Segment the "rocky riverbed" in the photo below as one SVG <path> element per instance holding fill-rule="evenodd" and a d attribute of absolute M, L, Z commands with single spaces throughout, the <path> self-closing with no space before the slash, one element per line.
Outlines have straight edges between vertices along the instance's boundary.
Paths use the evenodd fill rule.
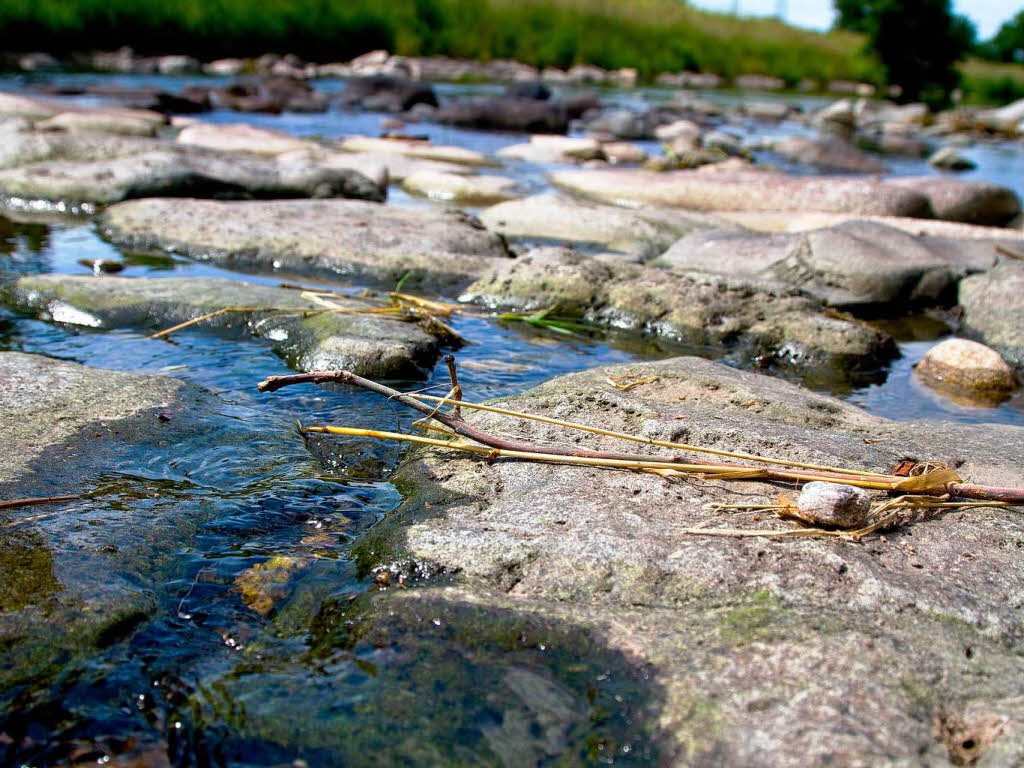
<path fill-rule="evenodd" d="M 394 402 L 351 387 L 309 384 L 259 396 L 254 385 L 266 375 L 337 368 L 441 396 L 451 387 L 441 355 L 455 352 L 466 398 L 641 437 L 646 455 L 656 440 L 881 474 L 907 463 L 952 468 L 967 483 L 1024 489 L 1024 307 L 1023 150 L 1015 107 L 934 114 L 873 99 L 694 92 L 664 78 L 661 90 L 595 90 L 554 78 L 502 87 L 429 84 L 430 61 L 406 63 L 384 56 L 321 72 L 279 60 L 261 78 L 231 83 L 237 73 L 136 75 L 118 82 L 58 72 L 27 84 L 3 79 L 0 120 L 0 428 L 8 438 L 0 465 L 0 501 L 71 495 L 76 498 L 0 509 L 0 762 L 16 764 L 213 765 L 460 764 L 1013 765 L 1024 760 L 1021 594 L 1024 524 L 1020 508 L 985 506 L 923 511 L 864 538 L 749 538 L 757 530 L 799 527 L 771 510 L 800 492 L 793 482 L 681 477 L 515 460 L 306 432 L 302 427 L 328 423 L 409 433 L 412 417 Z M 531 444 L 627 451 L 619 440 L 466 409 L 468 423 Z M 746 530 L 734 538 L 694 534 L 704 526 Z"/>

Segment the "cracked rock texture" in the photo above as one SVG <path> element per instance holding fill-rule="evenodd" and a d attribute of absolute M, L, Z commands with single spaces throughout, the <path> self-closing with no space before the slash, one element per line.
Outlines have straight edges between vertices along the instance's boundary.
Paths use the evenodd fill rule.
<path fill-rule="evenodd" d="M 768 502 L 793 490 L 760 482 L 668 481 L 652 475 L 471 457 L 439 447 L 412 451 L 395 478 L 406 500 L 360 546 L 363 560 L 400 570 L 406 561 L 452 573 L 456 585 L 440 592 L 441 599 L 505 607 L 540 616 L 568 618 L 650 670 L 650 679 L 664 690 L 657 720 L 676 765 L 824 766 L 1017 764 L 1024 760 L 1024 659 L 1020 652 L 1024 638 L 1024 517 L 1005 509 L 964 509 L 931 516 L 856 545 L 832 540 L 731 538 L 691 536 L 683 530 L 718 516 L 720 527 L 786 528 L 786 522 L 716 513 L 710 504 Z M 601 368 L 565 376 L 502 402 L 511 408 L 655 438 L 883 472 L 904 458 L 944 460 L 977 483 L 1024 486 L 1024 428 L 892 422 L 768 376 L 742 372 L 694 357 Z M 562 430 L 553 426 L 472 413 L 473 424 L 540 443 L 583 444 L 608 450 L 654 453 L 657 449 Z M 626 392 L 615 389 L 608 377 L 621 382 L 657 377 Z M 421 599 L 436 600 L 440 591 L 426 589 Z"/>

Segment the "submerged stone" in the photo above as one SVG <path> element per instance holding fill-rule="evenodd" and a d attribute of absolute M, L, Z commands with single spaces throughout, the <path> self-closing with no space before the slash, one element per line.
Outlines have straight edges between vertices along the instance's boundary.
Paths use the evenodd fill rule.
<path fill-rule="evenodd" d="M 240 268 L 363 279 L 392 286 L 409 272 L 413 284 L 424 284 L 446 291 L 457 291 L 508 256 L 501 237 L 484 229 L 477 220 L 458 211 L 399 208 L 358 201 L 257 201 L 231 202 L 167 199 L 148 199 L 120 204 L 107 210 L 101 221 L 101 231 L 117 245 L 135 250 L 171 251 Z"/>
<path fill-rule="evenodd" d="M 0 665 L 0 717 L 6 718 L 11 700 L 68 667 L 79 655 L 123 640 L 158 607 L 153 582 L 167 565 L 166 554 L 186 548 L 210 513 L 209 507 L 175 496 L 174 483 L 203 460 L 196 453 L 204 446 L 237 446 L 242 440 L 237 420 L 219 415 L 224 404 L 207 391 L 175 379 L 116 372 L 26 354 L 0 352 L 0 428 L 4 436 L 4 450 L 0 456 L 0 482 L 4 499 L 97 492 L 96 498 L 0 511 L 0 642 L 5 650 Z M 166 480 L 147 489 L 141 467 L 161 468 Z"/>
<path fill-rule="evenodd" d="M 361 549 L 454 573 L 462 600 L 568 617 L 644 662 L 663 691 L 657 718 L 679 764 L 778 765 L 900 763 L 944 764 L 963 750 L 995 766 L 1024 760 L 1024 720 L 1017 702 L 1024 665 L 1017 648 L 1023 622 L 1013 597 L 1024 574 L 1024 562 L 1007 543 L 1024 538 L 1024 518 L 1001 509 L 956 510 L 908 524 L 857 545 L 835 540 L 712 537 L 687 533 L 696 526 L 760 529 L 797 528 L 783 520 L 715 513 L 714 504 L 776 503 L 781 487 L 757 481 L 680 480 L 588 467 L 485 458 L 434 447 L 411 453 L 396 476 L 404 504 L 373 531 Z M 695 358 L 679 359 L 611 366 L 564 376 L 501 403 L 504 407 L 642 436 L 812 463 L 886 472 L 906 456 L 945 461 L 974 482 L 1024 488 L 1024 428 L 892 422 L 785 382 Z M 674 452 L 540 424 L 476 412 L 467 417 L 477 427 L 536 443 L 668 455 Z M 1004 726 L 983 742 L 967 744 L 936 729 L 936 721 L 961 724 L 968 735 L 994 718 Z M 408 601 L 438 599 L 437 589 L 405 591 Z M 615 385 L 639 382 L 626 392 Z"/>
<path fill-rule="evenodd" d="M 227 307 L 252 307 L 252 311 L 227 313 L 204 321 L 181 333 L 201 331 L 213 328 L 251 335 L 271 341 L 276 352 L 298 370 L 348 369 L 366 377 L 397 378 L 422 376 L 435 362 L 439 353 L 439 340 L 413 323 L 384 316 L 323 312 L 323 307 L 295 290 L 225 279 L 95 277 L 63 275 L 40 275 L 22 278 L 6 288 L 2 296 L 11 307 L 54 321 L 97 328 L 141 327 L 155 332 Z M 377 307 L 362 301 L 331 298 L 332 306 L 356 313 Z M 309 313 L 260 312 L 260 308 L 295 308 Z"/>

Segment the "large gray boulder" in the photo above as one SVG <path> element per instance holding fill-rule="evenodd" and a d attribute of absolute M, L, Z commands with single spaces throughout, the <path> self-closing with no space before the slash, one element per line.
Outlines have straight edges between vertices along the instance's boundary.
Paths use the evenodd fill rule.
<path fill-rule="evenodd" d="M 1008 362 L 1020 369 L 1024 367 L 1024 262 L 1006 259 L 988 272 L 965 279 L 960 283 L 959 302 L 963 309 L 963 327 L 966 332 L 999 351 Z"/>
<path fill-rule="evenodd" d="M 731 279 L 693 272 L 679 273 L 627 263 L 615 258 L 588 257 L 565 248 L 539 248 L 514 260 L 503 263 L 468 287 L 462 299 L 496 309 L 524 312 L 548 310 L 552 316 L 576 317 L 600 326 L 648 334 L 679 343 L 730 350 L 741 361 L 794 367 L 810 376 L 838 379 L 876 368 L 896 354 L 893 342 L 886 334 L 842 318 L 824 314 L 822 304 L 779 284 Z"/>
<path fill-rule="evenodd" d="M 549 176 L 553 184 L 587 198 L 622 205 L 650 204 L 706 211 L 811 211 L 902 216 L 931 216 L 928 200 L 921 191 L 896 186 L 880 180 L 845 177 L 795 176 L 767 171 L 684 170 L 659 172 L 636 169 L 574 170 L 552 172 Z"/>
<path fill-rule="evenodd" d="M 43 201 L 77 207 L 107 205 L 129 199 L 163 195 L 274 198 L 305 197 L 351 197 L 381 201 L 386 191 L 362 174 L 350 169 L 323 168 L 309 159 L 279 160 L 209 152 L 171 145 L 143 153 L 89 162 L 54 161 L 31 164 L 0 171 L 0 201 L 15 208 L 25 205 L 27 201 Z"/>
<path fill-rule="evenodd" d="M 149 199 L 122 203 L 107 210 L 100 222 L 101 231 L 114 243 L 127 249 L 170 251 L 244 268 L 318 275 L 324 277 L 351 277 L 391 285 L 411 271 L 413 284 L 425 284 L 444 291 L 457 291 L 508 255 L 501 237 L 484 229 L 477 220 L 458 211 L 398 208 L 360 201 L 259 201 L 229 202 L 169 199 Z"/>
<path fill-rule="evenodd" d="M 782 233 L 774 234 L 713 231 L 695 232 L 681 239 L 659 258 L 657 263 L 674 269 L 693 270 L 742 278 L 780 281 L 812 295 L 833 306 L 848 308 L 887 307 L 895 310 L 921 304 L 952 303 L 956 280 L 968 271 L 980 271 L 990 266 L 997 251 L 988 243 L 977 260 L 970 260 L 971 251 L 963 252 L 959 241 L 942 252 L 931 244 L 939 238 L 924 239 L 895 228 L 874 222 L 850 221 L 830 227 L 802 233 Z"/>
<path fill-rule="evenodd" d="M 731 224 L 714 214 L 691 213 L 672 209 L 644 207 L 634 210 L 579 200 L 557 193 L 544 193 L 516 201 L 500 203 L 479 213 L 479 219 L 490 229 L 512 238 L 552 240 L 564 243 L 599 245 L 646 261 L 662 253 L 679 238 L 692 231 L 710 228 L 728 228 Z"/>
<path fill-rule="evenodd" d="M 324 308 L 295 290 L 225 279 L 165 278 L 128 278 L 104 276 L 37 275 L 22 278 L 7 286 L 0 295 L 13 308 L 54 321 L 95 328 L 137 327 L 157 331 L 227 307 L 251 307 L 252 311 L 226 313 L 205 321 L 182 333 L 212 329 L 268 339 L 275 351 L 299 371 L 345 368 L 369 377 L 396 378 L 420 376 L 437 361 L 439 340 L 414 324 L 383 315 L 365 315 L 318 311 Z M 376 306 L 355 300 L 331 299 L 333 305 L 356 313 Z M 293 314 L 260 312 L 258 308 L 293 308 L 306 311 Z"/>
<path fill-rule="evenodd" d="M 789 489 L 759 482 L 669 481 L 652 475 L 469 456 L 440 448 L 413 451 L 395 476 L 405 503 L 375 528 L 360 550 L 364 565 L 382 573 L 439 572 L 453 574 L 453 587 L 400 591 L 400 615 L 443 614 L 437 601 L 517 611 L 524 615 L 567 621 L 647 666 L 659 689 L 650 700 L 658 735 L 667 740 L 660 764 L 782 766 L 955 765 L 1004 766 L 1024 762 L 1024 664 L 1020 652 L 1024 623 L 1019 609 L 1024 562 L 1011 542 L 1024 540 L 1024 516 L 1011 509 L 964 509 L 931 516 L 855 544 L 832 540 L 704 537 L 685 533 L 691 527 L 796 528 L 765 513 L 759 518 L 714 511 L 714 504 L 776 503 Z M 906 456 L 950 462 L 975 482 L 1024 487 L 1024 428 L 891 422 L 779 380 L 692 357 L 601 368 L 561 377 L 501 403 L 509 408 L 651 437 L 816 463 L 886 472 Z M 667 453 L 540 424 L 475 413 L 468 417 L 477 426 L 541 444 L 584 445 L 612 451 Z M 622 382 L 649 381 L 626 391 L 616 389 L 610 378 Z"/>

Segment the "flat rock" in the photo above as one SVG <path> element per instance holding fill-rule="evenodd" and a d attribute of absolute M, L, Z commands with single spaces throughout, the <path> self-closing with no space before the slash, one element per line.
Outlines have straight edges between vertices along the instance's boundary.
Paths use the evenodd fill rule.
<path fill-rule="evenodd" d="M 563 243 L 596 244 L 646 261 L 664 252 L 679 238 L 694 230 L 729 227 L 729 223 L 713 214 L 691 213 L 683 211 L 645 206 L 634 210 L 574 199 L 559 193 L 546 193 L 492 206 L 479 214 L 481 221 L 490 229 L 510 237 L 551 240 Z"/>
<path fill-rule="evenodd" d="M 197 123 L 186 127 L 178 134 L 176 141 L 181 144 L 219 151 L 239 151 L 257 154 L 278 155 L 298 150 L 307 150 L 318 145 L 314 142 L 293 136 L 284 132 L 245 124 L 223 124 Z"/>
<path fill-rule="evenodd" d="M 918 236 L 932 236 L 961 241 L 984 241 L 993 245 L 1000 242 L 1018 242 L 1024 239 L 1022 231 L 1002 227 L 984 226 L 941 220 L 894 216 L 880 216 L 817 212 L 804 213 L 748 212 L 722 211 L 717 214 L 721 219 L 733 222 L 748 229 L 764 232 L 799 232 L 829 227 L 852 220 L 869 221 L 893 227 Z"/>
<path fill-rule="evenodd" d="M 927 384 L 937 390 L 980 401 L 1001 401 L 1018 388 L 1013 370 L 1002 358 L 998 352 L 982 344 L 965 339 L 956 338 L 944 341 L 931 348 L 915 367 L 915 372 Z"/>
<path fill-rule="evenodd" d="M 588 160 L 603 158 L 601 143 L 592 138 L 577 138 L 555 135 L 538 134 L 531 137 L 529 142 L 505 147 L 496 152 L 499 157 L 521 160 L 538 164 L 573 163 Z"/>
<path fill-rule="evenodd" d="M 494 162 L 479 152 L 455 146 L 434 145 L 425 141 L 401 139 L 383 139 L 360 136 L 352 136 L 339 141 L 338 146 L 341 150 L 351 152 L 366 152 L 386 154 L 394 154 L 461 165 L 484 167 L 495 166 Z"/>
<path fill-rule="evenodd" d="M 800 177 L 765 171 L 685 170 L 658 172 L 635 169 L 573 170 L 553 172 L 549 175 L 553 184 L 585 197 L 621 205 L 647 204 L 710 211 L 808 211 L 905 216 L 927 216 L 930 212 L 927 200 L 920 191 L 901 188 L 879 180 L 842 177 Z"/>
<path fill-rule="evenodd" d="M 695 232 L 681 239 L 659 258 L 657 263 L 674 269 L 693 270 L 745 278 L 764 278 L 785 283 L 814 296 L 833 306 L 848 308 L 894 307 L 941 303 L 952 299 L 956 279 L 966 272 L 968 266 L 950 260 L 907 232 L 874 222 L 850 221 L 827 228 L 800 233 L 773 234 L 712 231 Z"/>
<path fill-rule="evenodd" d="M 51 160 L 60 160 L 82 162 L 104 160 L 135 155 L 160 148 L 162 144 L 154 139 L 99 133 L 72 133 L 24 129 L 5 131 L 0 146 L 0 169 L 8 168 Z"/>
<path fill-rule="evenodd" d="M 280 161 L 297 162 L 313 162 L 325 169 L 356 171 L 371 179 L 383 188 L 392 182 L 398 182 L 417 172 L 435 172 L 451 174 L 472 174 L 473 168 L 464 164 L 422 159 L 410 155 L 379 151 L 365 152 L 333 151 L 319 142 L 298 138 L 286 133 L 244 124 L 214 124 L 200 123 L 184 128 L 177 138 L 178 143 L 221 152 L 241 152 L 276 156 Z"/>
<path fill-rule="evenodd" d="M 763 363 L 795 368 L 810 377 L 841 377 L 876 368 L 896 354 L 890 337 L 862 324 L 824 314 L 822 305 L 781 285 L 756 284 L 693 272 L 679 274 L 607 258 L 588 257 L 565 248 L 539 248 L 514 260 L 501 264 L 470 286 L 461 298 L 496 309 L 526 312 L 547 309 L 554 316 L 580 317 L 592 324 L 661 337 L 675 342 L 726 349 L 745 363 L 758 358 Z"/>
<path fill-rule="evenodd" d="M 319 150 L 310 155 L 317 164 L 325 168 L 349 169 L 358 171 L 372 178 L 379 178 L 382 173 L 389 183 L 399 183 L 410 176 L 419 172 L 450 175 L 470 175 L 474 173 L 474 167 L 462 164 L 424 159 L 407 155 L 378 152 L 326 152 Z"/>
<path fill-rule="evenodd" d="M 129 199 L 162 195 L 257 197 L 352 197 L 383 201 L 385 193 L 373 180 L 354 170 L 324 168 L 307 159 L 281 160 L 181 148 L 170 146 L 141 153 L 90 162 L 51 161 L 15 167 L 0 171 L 0 200 L 14 208 L 28 201 L 44 201 L 79 206 L 107 205 Z"/>
<path fill-rule="evenodd" d="M 62 106 L 54 102 L 13 93 L 0 92 L 0 116 L 9 117 L 19 117 L 32 121 L 48 119 L 62 110 Z"/>
<path fill-rule="evenodd" d="M 18 694 L 25 682 L 36 685 L 63 670 L 75 656 L 121 641 L 158 608 L 154 584 L 168 578 L 166 554 L 186 549 L 211 515 L 210 507 L 170 492 L 164 499 L 141 478 L 163 470 L 162 491 L 177 481 L 203 482 L 203 452 L 216 443 L 218 465 L 229 448 L 246 463 L 252 460 L 239 419 L 245 408 L 228 417 L 223 403 L 207 391 L 174 379 L 116 372 L 26 354 L 0 352 L 0 421 L 5 449 L 0 456 L 0 485 L 3 498 L 87 493 L 100 488 L 100 496 L 55 506 L 18 508 L 0 512 L 0 639 L 5 647 L 0 669 L 0 707 Z M 5 524 L 57 509 L 58 513 L 11 527 Z M 111 495 L 111 468 L 125 474 Z M 126 505 L 123 498 L 147 499 Z"/>
<path fill-rule="evenodd" d="M 517 182 L 512 178 L 493 175 L 460 175 L 424 170 L 412 173 L 403 179 L 402 186 L 407 192 L 436 200 L 452 202 L 469 205 L 489 205 L 513 199 L 518 196 L 519 188 Z"/>
<path fill-rule="evenodd" d="M 935 218 L 988 226 L 1004 226 L 1021 213 L 1021 201 L 1015 192 L 1009 188 L 987 182 L 969 181 L 931 176 L 917 177 L 903 177 L 890 179 L 888 183 L 917 192 L 927 197 L 930 207 Z"/>
<path fill-rule="evenodd" d="M 1024 262 L 1006 259 L 986 273 L 968 277 L 960 283 L 959 302 L 964 311 L 963 328 L 967 333 L 994 348 L 1012 365 L 1020 369 L 1024 368 Z"/>
<path fill-rule="evenodd" d="M 413 282 L 456 292 L 508 255 L 501 237 L 484 229 L 476 219 L 455 210 L 405 209 L 358 201 L 252 201 L 230 202 L 170 199 L 148 199 L 120 204 L 107 210 L 100 224 L 102 232 L 119 246 L 137 250 L 172 251 L 237 267 L 267 271 L 275 270 L 328 277 L 353 277 L 391 286 L 408 272 L 413 272 Z"/>
<path fill-rule="evenodd" d="M 403 614 L 420 600 L 467 601 L 567 621 L 646 664 L 659 689 L 650 701 L 668 748 L 660 763 L 679 765 L 875 765 L 1013 765 L 1024 760 L 1024 715 L 1019 707 L 1024 669 L 1019 647 L 1024 624 L 1019 607 L 1024 564 L 1013 543 L 1024 540 L 1024 516 L 997 509 L 955 510 L 869 538 L 861 545 L 818 539 L 728 538 L 688 535 L 693 526 L 792 529 L 796 524 L 714 512 L 710 505 L 776 503 L 781 487 L 757 482 L 669 481 L 650 475 L 467 456 L 441 448 L 413 451 L 395 476 L 405 502 L 375 528 L 360 549 L 368 567 L 436 569 L 453 575 L 453 587 L 402 590 Z M 1024 487 L 1024 429 L 1005 426 L 891 422 L 777 379 L 691 357 L 601 368 L 561 377 L 503 402 L 504 407 L 650 437 L 821 464 L 886 472 L 907 455 L 952 463 L 978 483 Z M 479 427 L 541 444 L 582 445 L 612 451 L 667 452 L 540 424 L 475 413 L 468 418 Z M 608 379 L 622 382 L 649 381 L 622 392 Z"/>
<path fill-rule="evenodd" d="M 316 310 L 319 305 L 294 290 L 227 279 L 97 277 L 61 275 L 40 275 L 20 278 L 0 294 L 9 306 L 53 321 L 95 328 L 143 328 L 155 332 L 227 307 L 259 307 Z M 409 378 L 420 376 L 437 361 L 439 340 L 416 325 L 381 315 L 322 313 L 310 315 L 261 312 L 257 310 L 242 313 L 232 312 L 207 320 L 180 333 L 216 329 L 270 340 L 276 353 L 299 371 L 347 369 L 368 377 Z M 330 299 L 334 305 L 357 313 L 373 306 L 357 300 Z"/>
<path fill-rule="evenodd" d="M 168 122 L 163 114 L 151 111 L 122 108 L 106 108 L 102 109 L 80 110 L 61 112 L 36 123 L 36 128 L 44 131 L 57 130 L 72 132 L 98 132 L 134 136 L 155 137 L 159 131 Z"/>

